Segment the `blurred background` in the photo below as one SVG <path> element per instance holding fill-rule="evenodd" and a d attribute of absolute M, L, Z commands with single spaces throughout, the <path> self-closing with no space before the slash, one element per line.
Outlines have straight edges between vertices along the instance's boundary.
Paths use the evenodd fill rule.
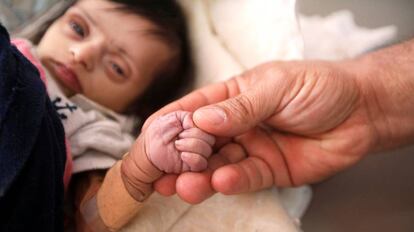
<path fill-rule="evenodd" d="M 392 231 L 405 232 L 414 231 L 414 146 L 390 152 L 385 152 L 371 155 L 355 166 L 319 184 L 313 186 L 314 195 L 310 205 L 302 221 L 302 227 L 305 232 L 369 232 L 373 231 L 378 232 Z M 375 28 L 390 25 L 397 25 L 397 35 L 390 43 L 395 43 L 409 39 L 414 37 L 414 0 L 298 0 L 298 11 L 306 16 L 317 15 L 326 16 L 335 11 L 346 9 L 352 10 L 356 22 L 360 27 Z"/>
<path fill-rule="evenodd" d="M 356 23 L 361 26 L 369 28 L 375 28 L 388 25 L 395 25 L 398 29 L 398 33 L 396 39 L 393 41 L 399 41 L 408 39 L 414 36 L 414 0 L 297 0 L 298 4 L 298 11 L 305 15 L 318 15 L 325 16 L 335 11 L 346 9 L 351 10 L 354 14 Z"/>
<path fill-rule="evenodd" d="M 43 13 L 56 3 L 60 1 L 57 0 L 0 0 L 0 22 L 5 25 L 6 28 L 11 31 L 16 29 L 24 25 Z"/>

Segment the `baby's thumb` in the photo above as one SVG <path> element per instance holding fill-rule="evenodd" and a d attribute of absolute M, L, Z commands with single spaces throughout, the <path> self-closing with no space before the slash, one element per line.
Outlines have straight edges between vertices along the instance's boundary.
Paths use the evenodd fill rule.
<path fill-rule="evenodd" d="M 266 100 L 269 93 L 265 93 L 258 88 L 255 88 L 245 92 L 234 97 L 226 100 L 219 103 L 203 107 L 195 111 L 193 115 L 193 121 L 199 128 L 217 136 L 222 136 L 229 137 L 241 134 L 256 126 L 261 122 L 270 116 L 274 110 L 271 101 Z"/>

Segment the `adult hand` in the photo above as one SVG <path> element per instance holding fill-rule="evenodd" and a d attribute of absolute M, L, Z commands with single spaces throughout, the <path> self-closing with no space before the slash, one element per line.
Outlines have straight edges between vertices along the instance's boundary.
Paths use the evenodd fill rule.
<path fill-rule="evenodd" d="M 383 87 L 387 78 L 373 80 L 379 74 L 384 76 L 383 67 L 379 67 L 368 58 L 355 61 L 331 62 L 275 62 L 262 65 L 228 81 L 198 90 L 164 108 L 157 115 L 173 110 L 182 109 L 191 111 L 195 110 L 193 120 L 198 127 L 214 135 L 228 137 L 232 140 L 225 141 L 209 162 L 210 170 L 203 173 L 185 173 L 178 176 L 167 176 L 157 182 L 155 188 L 163 194 L 171 194 L 176 191 L 182 199 L 191 203 L 197 203 L 207 198 L 216 191 L 226 194 L 233 194 L 263 189 L 273 185 L 284 186 L 292 186 L 319 181 L 350 166 L 359 160 L 366 154 L 394 135 L 394 139 L 403 134 L 397 130 L 392 131 L 387 123 L 399 117 L 390 118 L 390 112 L 404 112 L 404 104 L 399 107 L 392 106 L 396 99 L 388 100 L 379 104 L 380 97 L 391 98 L 402 89 L 395 87 L 390 91 Z M 394 78 L 394 82 L 404 83 Z"/>

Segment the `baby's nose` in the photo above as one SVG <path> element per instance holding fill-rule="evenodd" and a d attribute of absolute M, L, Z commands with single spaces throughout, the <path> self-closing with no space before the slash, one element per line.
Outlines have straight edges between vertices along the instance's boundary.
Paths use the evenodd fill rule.
<path fill-rule="evenodd" d="M 94 39 L 92 40 L 87 40 L 76 43 L 72 45 L 69 49 L 72 56 L 73 62 L 79 64 L 89 71 L 93 70 L 95 63 L 98 61 L 99 57 L 102 57 L 105 46 L 104 40 L 100 39 Z"/>

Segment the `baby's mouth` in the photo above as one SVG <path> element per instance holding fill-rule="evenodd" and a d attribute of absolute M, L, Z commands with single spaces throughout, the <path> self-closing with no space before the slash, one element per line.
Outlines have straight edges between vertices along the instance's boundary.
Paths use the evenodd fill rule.
<path fill-rule="evenodd" d="M 76 93 L 80 93 L 82 92 L 82 88 L 75 72 L 69 67 L 61 63 L 57 62 L 53 62 L 52 66 L 53 70 L 53 72 L 58 79 L 58 81 L 62 83 L 65 87 Z"/>

